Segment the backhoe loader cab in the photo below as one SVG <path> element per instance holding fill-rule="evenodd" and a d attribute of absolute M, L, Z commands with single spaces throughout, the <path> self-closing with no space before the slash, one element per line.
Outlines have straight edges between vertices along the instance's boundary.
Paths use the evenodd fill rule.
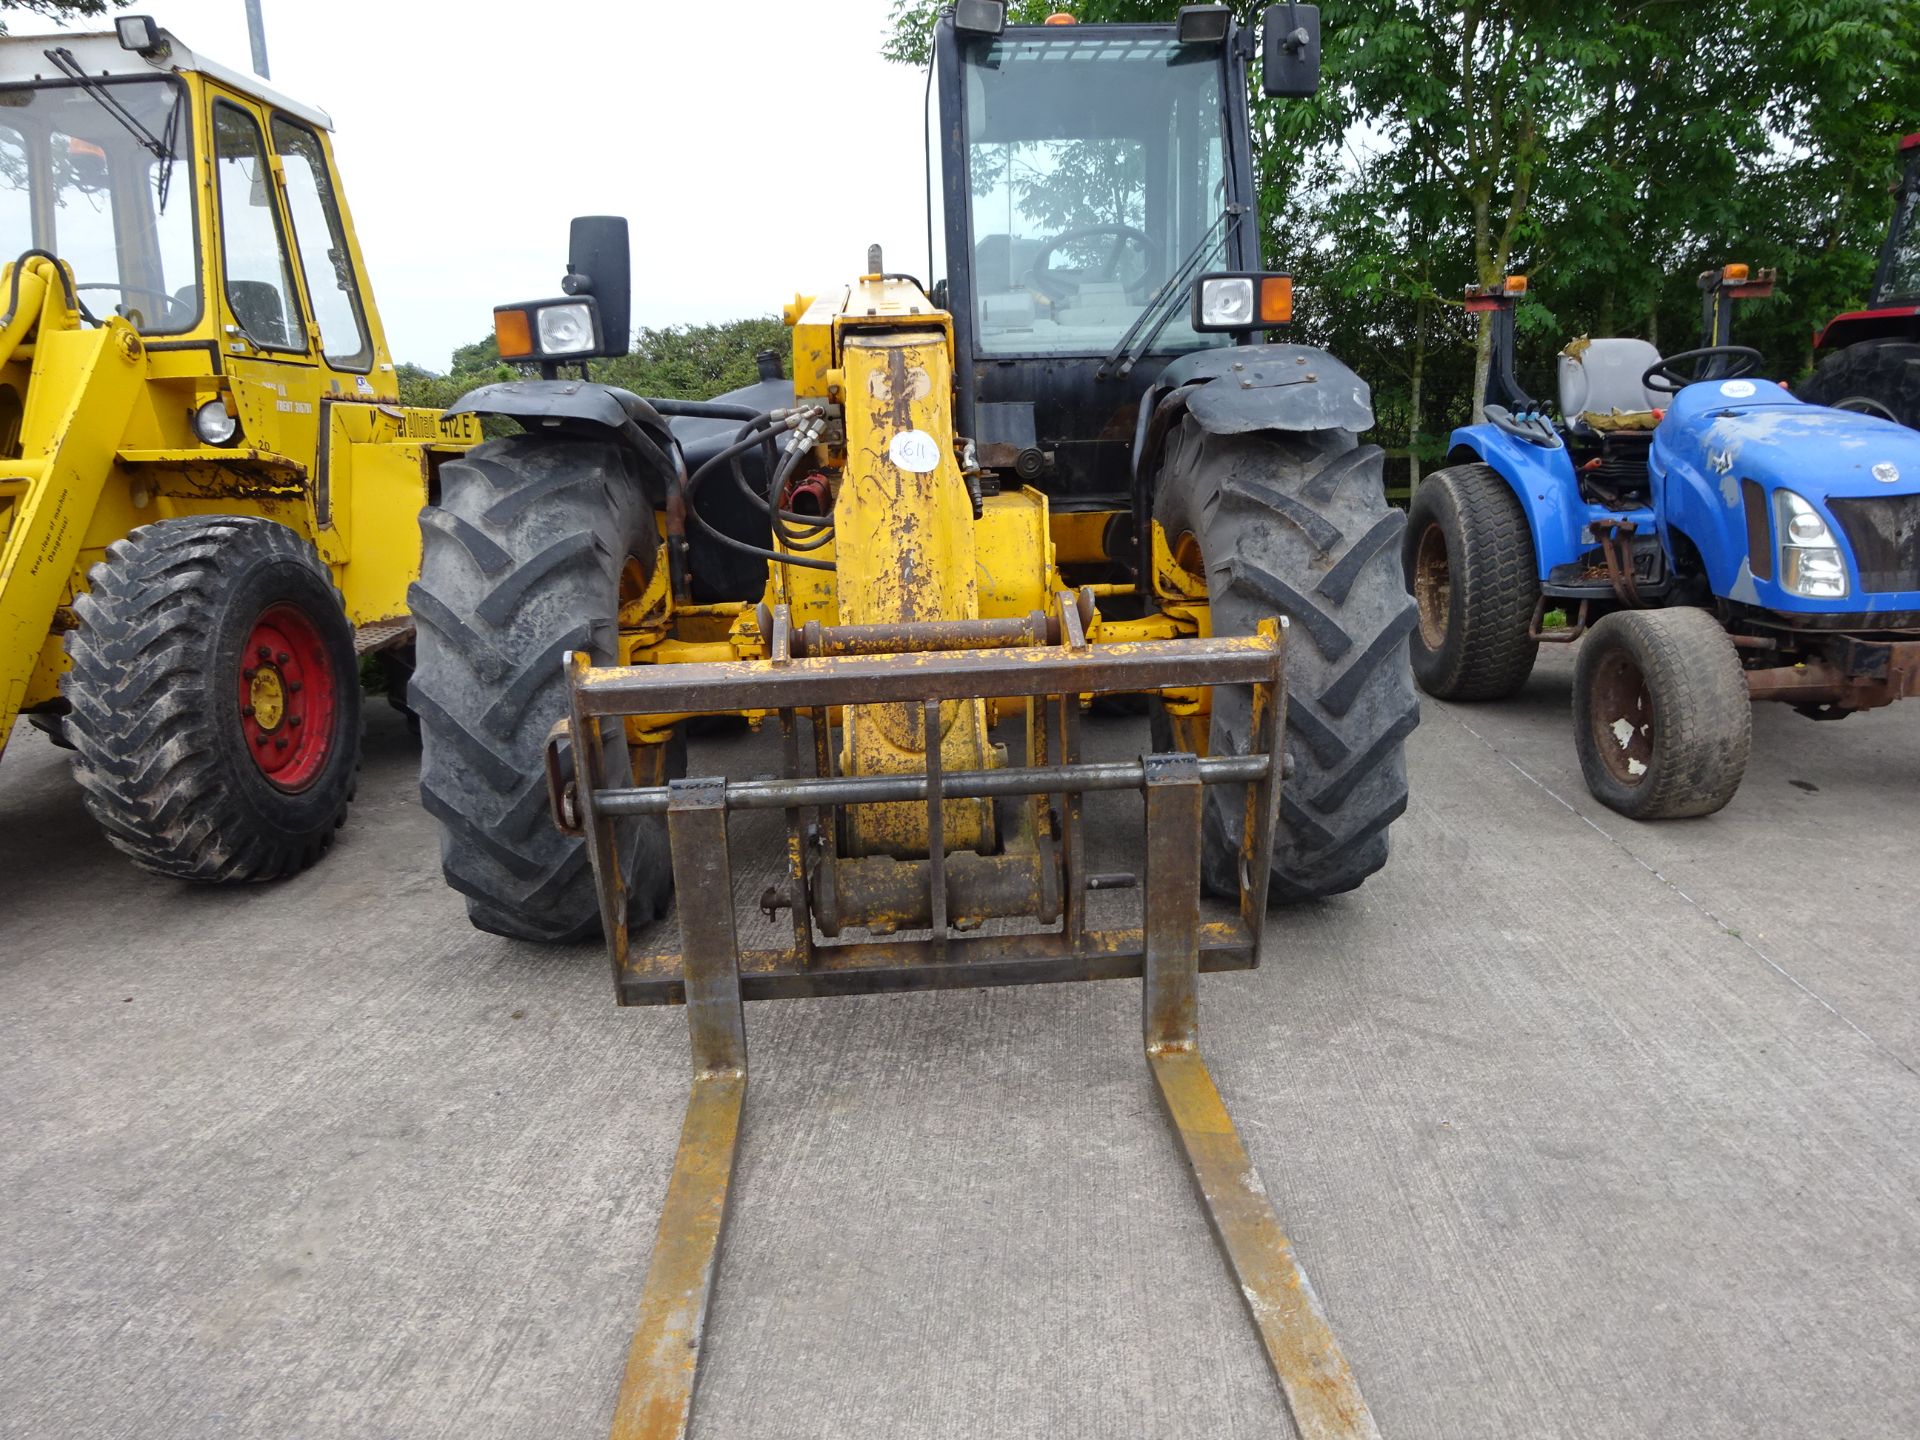
<path fill-rule="evenodd" d="M 892 272 L 875 246 L 852 282 L 793 300 L 791 373 L 769 359 L 757 384 L 707 403 L 641 398 L 558 370 L 626 340 L 603 323 L 629 292 L 614 220 L 576 220 L 564 296 L 495 310 L 501 353 L 541 375 L 478 390 L 454 407 L 522 425 L 445 467 L 441 500 L 425 513 L 414 706 L 423 720 L 423 805 L 440 823 L 444 872 L 480 928 L 537 941 L 605 937 L 620 1004 L 686 1004 L 693 1033 L 695 1086 L 615 1424 L 616 1436 L 683 1436 L 745 1091 L 744 999 L 1143 976 L 1147 1055 L 1303 1434 L 1371 1436 L 1373 1425 L 1197 1054 L 1198 972 L 1257 965 L 1269 900 L 1305 901 L 1354 889 L 1387 860 L 1387 828 L 1407 803 L 1403 742 L 1418 717 L 1404 642 L 1414 616 L 1394 558 L 1403 520 L 1386 505 L 1366 385 L 1330 354 L 1262 338 L 1292 314 L 1288 278 L 1259 272 L 1245 78 L 1256 47 L 1225 6 L 1189 6 L 1176 25 L 1008 27 L 998 0 L 963 0 L 937 22 L 932 65 L 930 278 Z M 778 726 L 779 776 L 684 780 L 683 722 L 717 713 Z M 754 917 L 736 919 L 728 817 L 748 808 L 779 812 L 786 841 Z M 1082 703 L 1100 695 L 1149 696 L 1154 753 L 1117 762 L 1082 758 Z M 1264 23 L 1263 75 L 1276 93 L 1308 89 L 1317 51 L 1313 6 L 1276 5 Z M 1090 834 L 1090 794 L 1134 791 L 1140 838 L 1098 858 L 1128 827 L 1118 807 Z M 679 937 L 642 934 L 679 890 Z M 833 174 L 868 179 L 853 156 Z"/>
<path fill-rule="evenodd" d="M 301 868 L 327 848 L 351 793 L 359 746 L 358 652 L 386 650 L 410 638 L 404 591 L 418 569 L 417 517 L 438 459 L 478 440 L 475 422 L 404 409 L 331 154 L 328 116 L 200 56 L 140 16 L 122 16 L 109 34 L 0 37 L 0 504 L 0 749 L 21 712 L 73 749 L 89 808 L 116 844 L 149 870 L 199 880 L 265 879 Z"/>

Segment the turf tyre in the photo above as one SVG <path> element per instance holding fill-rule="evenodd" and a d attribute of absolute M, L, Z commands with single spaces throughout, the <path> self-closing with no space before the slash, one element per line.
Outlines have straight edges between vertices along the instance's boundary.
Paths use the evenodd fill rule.
<path fill-rule="evenodd" d="M 1752 703 L 1736 647 L 1711 612 L 1694 608 L 1616 612 L 1602 618 L 1580 643 L 1574 660 L 1573 715 L 1577 754 L 1590 792 L 1609 808 L 1632 819 L 1645 821 L 1704 816 L 1722 809 L 1738 790 L 1750 752 Z"/>
<path fill-rule="evenodd" d="M 487 442 L 441 468 L 441 499 L 422 513 L 423 573 L 409 595 L 418 633 L 408 703 L 422 727 L 422 804 L 439 825 L 443 875 L 465 898 L 470 921 L 481 930 L 523 940 L 570 944 L 599 935 L 602 926 L 584 840 L 558 831 L 550 817 L 543 759 L 547 732 L 568 711 L 563 655 L 584 650 L 602 664 L 616 660 L 623 571 L 651 575 L 658 535 L 635 460 L 613 440 L 520 434 Z M 664 821 L 650 816 L 620 821 L 617 840 L 630 900 L 630 923 L 643 926 L 664 911 L 673 889 Z M 628 748 L 619 726 L 608 726 L 602 763 L 612 777 L 629 774 Z"/>
<path fill-rule="evenodd" d="M 70 665 L 61 687 L 69 708 L 63 723 L 87 809 L 114 845 L 146 871 L 192 882 L 239 883 L 278 879 L 308 868 L 330 849 L 354 793 L 360 757 L 361 701 L 353 631 L 324 562 L 310 543 L 290 529 L 263 517 L 176 517 L 138 528 L 110 546 L 75 605 L 78 625 L 64 637 Z M 289 608 L 305 618 L 314 648 L 300 676 L 305 701 L 287 700 L 286 716 L 325 693 L 327 706 L 301 715 L 317 721 L 311 730 L 278 733 L 294 747 L 312 746 L 310 773 L 292 790 L 274 782 L 254 759 L 242 705 L 253 640 L 264 615 Z"/>
<path fill-rule="evenodd" d="M 1407 806 L 1404 742 L 1420 716 L 1404 643 L 1415 614 L 1402 580 L 1398 552 L 1405 517 L 1385 502 L 1381 451 L 1340 430 L 1214 435 L 1189 416 L 1170 435 L 1153 512 L 1178 556 L 1205 575 L 1214 634 L 1251 634 L 1260 620 L 1278 616 L 1290 621 L 1285 665 L 1288 780 L 1283 784 L 1268 898 L 1274 903 L 1297 903 L 1353 890 L 1387 862 L 1390 824 Z M 1211 894 L 1237 894 L 1243 798 L 1234 787 L 1208 787 L 1204 815 L 1202 877 Z M 1208 745 L 1211 754 L 1245 754 L 1250 738 L 1251 690 L 1221 686 L 1213 696 Z M 1157 743 L 1169 740 L 1162 718 Z"/>
<path fill-rule="evenodd" d="M 1422 481 L 1411 504 L 1401 553 L 1406 585 L 1416 602 L 1418 621 L 1408 640 L 1413 672 L 1421 689 L 1437 698 L 1455 701 L 1483 701 L 1507 698 L 1524 686 L 1537 659 L 1538 642 L 1528 637 L 1540 595 L 1533 542 L 1526 515 L 1508 484 L 1489 465 L 1470 463 L 1435 471 Z"/>

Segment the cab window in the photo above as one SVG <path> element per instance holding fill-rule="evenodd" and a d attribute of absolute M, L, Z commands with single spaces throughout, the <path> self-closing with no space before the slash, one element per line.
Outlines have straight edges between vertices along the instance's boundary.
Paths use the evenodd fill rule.
<path fill-rule="evenodd" d="M 290 215 L 308 296 L 321 334 L 321 349 L 329 365 L 341 370 L 363 372 L 371 369 L 372 351 L 337 198 L 319 136 L 309 128 L 276 114 L 271 124 L 274 146 L 282 161 Z"/>
<path fill-rule="evenodd" d="M 245 111 L 225 101 L 214 105 L 214 146 L 225 259 L 225 288 L 234 318 L 254 344 L 264 349 L 305 350 L 301 313 L 278 209 L 273 200 L 272 179 L 260 126 Z"/>
<path fill-rule="evenodd" d="M 146 335 L 176 334 L 194 327 L 200 311 L 186 89 L 175 79 L 102 79 L 90 89 L 70 82 L 0 87 L 0 252 L 11 258 L 32 247 L 56 254 L 72 270 L 77 299 L 90 320 L 116 313 Z"/>

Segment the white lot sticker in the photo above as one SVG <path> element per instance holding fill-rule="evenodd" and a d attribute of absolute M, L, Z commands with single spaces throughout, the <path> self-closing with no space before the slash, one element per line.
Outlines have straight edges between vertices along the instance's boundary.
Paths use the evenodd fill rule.
<path fill-rule="evenodd" d="M 939 443 L 928 433 L 914 429 L 896 434 L 890 442 L 889 456 L 893 464 L 902 470 L 918 474 L 930 473 L 937 467 L 940 457 Z"/>
<path fill-rule="evenodd" d="M 1738 399 L 1752 397 L 1756 392 L 1756 387 L 1752 382 L 1744 380 L 1730 380 L 1721 384 L 1720 393 L 1725 397 Z"/>

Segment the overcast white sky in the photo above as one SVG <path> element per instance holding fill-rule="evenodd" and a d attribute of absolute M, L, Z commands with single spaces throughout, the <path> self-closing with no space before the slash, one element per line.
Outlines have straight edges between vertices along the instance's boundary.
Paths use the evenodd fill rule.
<path fill-rule="evenodd" d="M 445 370 L 452 348 L 489 333 L 493 303 L 557 294 L 571 215 L 625 214 L 633 232 L 635 326 L 723 320 L 777 312 L 797 288 L 810 292 L 861 273 L 870 241 L 884 244 L 890 267 L 917 272 L 925 267 L 922 135 L 924 73 L 879 59 L 889 0 L 627 0 L 548 0 L 540 5 L 481 0 L 263 0 L 273 87 L 330 113 L 344 183 L 395 359 Z M 126 13 L 148 13 L 192 47 L 239 71 L 251 69 L 243 0 L 135 0 Z M 17 13 L 7 17 L 14 35 L 44 31 L 47 22 Z"/>

